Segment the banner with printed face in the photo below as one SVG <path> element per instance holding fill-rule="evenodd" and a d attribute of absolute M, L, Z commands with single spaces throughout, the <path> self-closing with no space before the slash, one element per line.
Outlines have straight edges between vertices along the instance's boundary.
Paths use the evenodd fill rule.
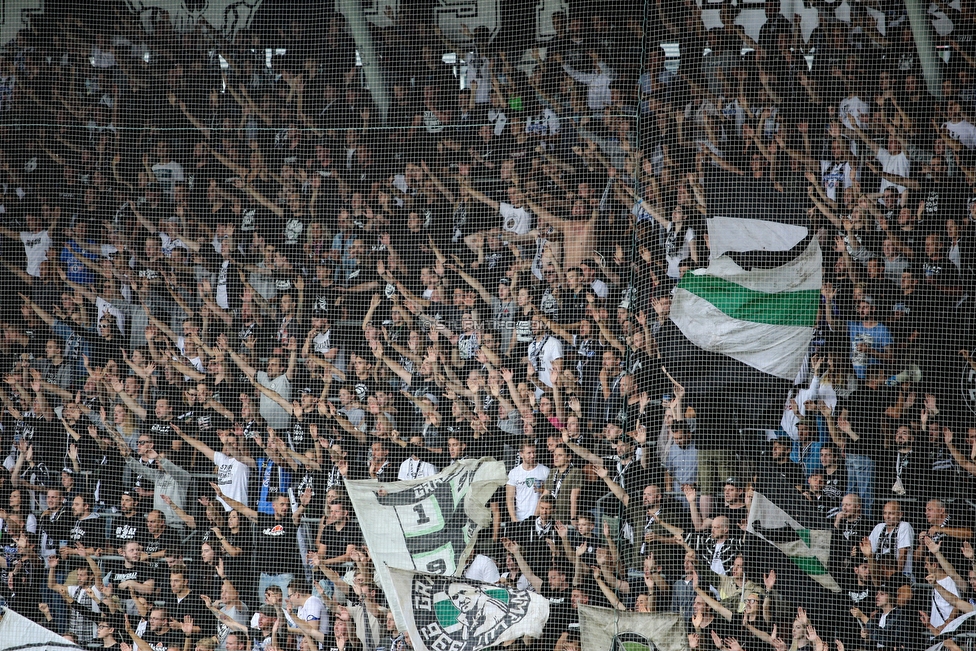
<path fill-rule="evenodd" d="M 380 585 L 389 595 L 392 585 L 387 567 L 395 567 L 444 576 L 458 575 L 462 573 L 475 542 L 478 531 L 491 523 L 491 513 L 486 504 L 496 489 L 508 482 L 503 463 L 489 458 L 458 461 L 434 476 L 405 482 L 379 483 L 371 480 L 347 481 L 346 488 L 375 566 Z M 399 624 L 399 606 L 394 599 L 390 605 Z"/>
<path fill-rule="evenodd" d="M 425 574 L 389 567 L 393 590 L 391 602 L 398 603 L 402 620 L 396 620 L 400 629 L 409 631 L 415 651 L 447 649 L 454 651 L 477 651 L 526 636 L 540 637 L 549 615 L 549 604 L 547 599 L 533 592 L 471 581 L 461 578 Z"/>

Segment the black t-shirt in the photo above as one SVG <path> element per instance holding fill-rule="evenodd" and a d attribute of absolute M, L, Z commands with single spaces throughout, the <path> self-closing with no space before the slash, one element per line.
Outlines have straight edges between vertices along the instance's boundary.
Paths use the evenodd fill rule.
<path fill-rule="evenodd" d="M 130 478 L 131 486 L 124 487 L 127 489 L 141 488 L 147 491 L 152 491 L 154 488 L 154 483 L 148 476 L 134 473 L 134 476 Z M 155 460 L 143 461 L 140 457 L 139 464 L 158 471 L 159 465 Z"/>
<path fill-rule="evenodd" d="M 216 433 L 218 421 L 222 419 L 214 410 L 199 406 L 179 417 L 180 426 L 188 434 L 199 439 L 211 447 L 219 449 L 220 443 Z"/>
<path fill-rule="evenodd" d="M 182 623 L 186 615 L 200 619 L 200 612 L 203 605 L 199 595 L 191 591 L 186 597 L 178 601 L 176 595 L 171 592 L 168 587 L 163 590 L 168 616 L 171 620 L 175 620 Z M 204 622 L 198 622 L 204 633 L 210 632 L 205 626 Z"/>
<path fill-rule="evenodd" d="M 236 416 L 240 413 L 241 407 L 240 395 L 244 390 L 243 385 L 235 380 L 229 378 L 217 384 L 212 384 L 211 388 L 214 400 Z"/>
<path fill-rule="evenodd" d="M 43 465 L 51 475 L 51 480 L 56 479 L 57 472 L 63 467 L 66 448 L 63 444 L 63 438 L 58 434 L 59 424 L 37 416 L 32 412 L 23 413 L 22 420 L 18 422 L 15 431 L 15 436 L 25 440 L 29 446 L 33 446 L 33 460 L 36 464 Z"/>
<path fill-rule="evenodd" d="M 333 558 L 345 554 L 348 544 L 359 546 L 363 545 L 363 538 L 362 533 L 357 523 L 356 524 L 351 516 L 341 531 L 337 531 L 333 525 L 329 525 L 323 529 L 322 538 L 322 543 L 326 550 L 326 552 L 323 558 Z"/>
<path fill-rule="evenodd" d="M 288 435 L 290 447 L 299 454 L 303 454 L 315 445 L 308 427 L 315 421 L 310 413 L 309 415 L 303 415 L 303 420 L 292 419 L 292 425 Z"/>
<path fill-rule="evenodd" d="M 317 517 L 321 516 L 325 507 L 325 500 L 329 478 L 327 472 L 310 470 L 306 465 L 304 474 L 300 477 L 296 474 L 294 483 L 295 489 L 294 493 L 297 497 L 303 495 L 306 489 L 311 489 L 312 494 L 312 498 L 306 510 L 306 515 L 310 517 Z"/>
<path fill-rule="evenodd" d="M 115 549 L 123 547 L 127 542 L 132 540 L 141 541 L 148 535 L 144 516 L 137 512 L 131 516 L 118 515 L 112 521 L 111 526 L 111 530 L 107 538 L 107 546 L 111 549 Z"/>
<path fill-rule="evenodd" d="M 877 461 L 883 451 L 881 444 L 881 426 L 885 409 L 893 403 L 891 391 L 882 387 L 874 390 L 865 385 L 853 393 L 847 400 L 845 405 L 849 411 L 848 418 L 854 431 L 859 437 L 858 441 L 849 441 L 844 452 L 851 454 L 868 456 Z"/>
<path fill-rule="evenodd" d="M 173 649 L 182 650 L 184 637 L 182 632 L 170 631 L 161 634 L 152 632 L 147 630 L 143 636 L 143 640 L 151 647 L 153 651 L 165 651 L 168 649 Z"/>
<path fill-rule="evenodd" d="M 158 578 L 154 570 L 153 571 L 147 563 L 139 562 L 135 563 L 128 569 L 122 561 L 112 561 L 106 568 L 106 578 L 108 578 L 114 589 L 118 589 L 119 584 L 128 581 L 134 581 L 138 583 L 143 583 L 151 579 L 156 580 L 158 586 Z M 126 595 L 128 591 L 123 591 Z"/>
<path fill-rule="evenodd" d="M 142 538 L 141 543 L 143 547 L 143 552 L 150 555 L 165 550 L 167 556 L 178 556 L 182 553 L 180 536 L 176 530 L 167 526 L 159 537 L 154 537 L 148 533 Z M 158 565 L 164 562 L 161 558 L 154 561 L 152 565 Z"/>
<path fill-rule="evenodd" d="M 102 533 L 104 530 L 104 523 L 100 519 L 97 514 L 92 514 L 89 518 L 76 520 L 67 533 L 67 537 L 68 545 L 73 548 L 78 541 L 87 547 L 98 547 L 102 539 Z"/>
<path fill-rule="evenodd" d="M 41 531 L 47 535 L 47 545 L 53 548 L 57 548 L 61 540 L 67 540 L 67 536 L 72 523 L 72 518 L 70 513 L 66 508 L 62 508 L 50 515 L 42 517 L 39 521 L 39 527 Z"/>
<path fill-rule="evenodd" d="M 257 566 L 254 571 L 270 574 L 296 573 L 301 566 L 297 538 L 297 527 L 293 522 L 290 516 L 286 516 L 279 520 L 270 514 L 259 513 L 256 525 L 255 537 L 256 541 L 254 556 Z"/>
<path fill-rule="evenodd" d="M 176 435 L 172 428 L 172 420 L 168 421 L 163 421 L 151 415 L 146 421 L 145 427 L 152 436 L 154 440 L 154 446 L 157 450 L 164 451 L 171 450 L 174 439 L 182 439 Z"/>

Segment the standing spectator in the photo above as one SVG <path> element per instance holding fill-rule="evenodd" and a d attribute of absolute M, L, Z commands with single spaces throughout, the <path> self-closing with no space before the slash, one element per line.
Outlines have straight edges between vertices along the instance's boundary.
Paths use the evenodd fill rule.
<path fill-rule="evenodd" d="M 519 522 L 535 515 L 537 505 L 543 490 L 544 483 L 550 472 L 549 468 L 536 462 L 536 445 L 531 439 L 524 439 L 519 448 L 521 463 L 509 472 L 506 488 L 506 503 L 510 523 Z"/>
<path fill-rule="evenodd" d="M 301 517 L 312 497 L 311 489 L 302 492 L 300 506 L 289 516 L 290 505 L 288 495 L 280 492 L 273 501 L 274 514 L 270 515 L 258 512 L 234 500 L 222 493 L 219 485 L 211 483 L 211 487 L 223 502 L 255 524 L 256 540 L 254 551 L 255 568 L 261 569 L 256 599 L 265 604 L 265 591 L 268 586 L 277 585 L 285 592 L 298 573 L 302 565 L 298 549 L 298 527 L 301 522 Z"/>
<path fill-rule="evenodd" d="M 897 574 L 912 575 L 913 546 L 915 535 L 912 525 L 903 519 L 903 510 L 897 501 L 890 501 L 883 506 L 884 521 L 876 525 L 869 536 L 870 547 L 872 575 L 888 577 Z M 864 547 L 862 542 L 862 552 Z"/>
<path fill-rule="evenodd" d="M 138 441 L 141 456 L 138 460 L 131 456 L 131 451 L 124 442 L 118 441 L 119 451 L 125 461 L 127 468 L 134 474 L 145 477 L 153 482 L 153 509 L 164 516 L 167 525 L 182 529 L 183 522 L 166 501 L 162 499 L 163 494 L 182 510 L 186 505 L 186 495 L 191 479 L 189 472 L 158 453 L 155 449 L 153 437 L 149 434 L 140 434 Z"/>

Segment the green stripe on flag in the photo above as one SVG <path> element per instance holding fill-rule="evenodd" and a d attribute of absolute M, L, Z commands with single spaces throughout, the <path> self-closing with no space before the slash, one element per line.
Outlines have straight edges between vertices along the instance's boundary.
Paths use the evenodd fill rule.
<path fill-rule="evenodd" d="M 818 558 L 814 556 L 791 556 L 791 559 L 797 567 L 808 575 L 815 576 L 824 575 L 828 573 L 826 568 L 822 564 Z M 810 529 L 800 529 L 795 532 L 808 548 L 811 544 Z"/>
<path fill-rule="evenodd" d="M 703 274 L 685 273 L 677 287 L 706 300 L 731 318 L 738 320 L 771 325 L 813 327 L 819 304 L 820 291 L 816 290 L 805 290 L 770 294 L 749 289 L 727 280 Z"/>

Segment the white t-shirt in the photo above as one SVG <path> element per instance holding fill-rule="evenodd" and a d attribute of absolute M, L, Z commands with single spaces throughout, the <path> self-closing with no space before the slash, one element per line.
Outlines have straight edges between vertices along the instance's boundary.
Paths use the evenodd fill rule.
<path fill-rule="evenodd" d="M 932 604 L 929 617 L 932 626 L 938 628 L 942 626 L 953 611 L 954 606 L 946 600 L 938 590 L 932 590 Z M 959 596 L 959 590 L 955 583 L 949 576 L 939 580 L 938 584 L 954 595 Z"/>
<path fill-rule="evenodd" d="M 950 133 L 952 137 L 968 149 L 976 149 L 976 126 L 965 120 L 961 120 L 955 123 L 947 122 L 943 125 Z"/>
<path fill-rule="evenodd" d="M 214 452 L 214 462 L 217 467 L 217 483 L 220 487 L 223 494 L 247 506 L 248 502 L 248 489 L 249 467 L 236 459 L 219 452 Z M 226 512 L 233 509 L 219 497 L 217 499 L 223 504 Z"/>
<path fill-rule="evenodd" d="M 35 277 L 40 277 L 40 263 L 47 259 L 47 250 L 52 246 L 53 242 L 47 230 L 43 230 L 38 233 L 32 233 L 28 231 L 24 231 L 20 232 L 20 238 L 24 246 L 27 262 L 25 271 L 29 275 Z"/>
<path fill-rule="evenodd" d="M 425 461 L 416 459 L 409 457 L 401 463 L 398 472 L 398 480 L 403 481 L 414 479 L 429 477 L 435 475 L 438 471 L 436 467 Z"/>
<path fill-rule="evenodd" d="M 317 630 L 326 635 L 328 635 L 330 627 L 329 613 L 324 604 L 318 596 L 311 595 L 297 611 L 297 618 L 306 622 L 318 622 Z"/>
<path fill-rule="evenodd" d="M 172 237 L 165 233 L 159 231 L 158 235 L 161 241 L 161 248 L 164 254 L 168 257 L 172 255 L 173 251 L 177 248 L 189 249 L 185 243 L 183 243 L 181 239 Z"/>
<path fill-rule="evenodd" d="M 841 101 L 837 108 L 838 116 L 846 128 L 852 129 L 854 123 L 863 128 L 862 116 L 867 117 L 871 114 L 870 106 L 864 102 L 857 96 L 852 96 Z"/>
<path fill-rule="evenodd" d="M 259 412 L 271 428 L 276 430 L 288 427 L 291 418 L 290 414 L 286 411 L 276 402 L 262 393 L 260 400 Z M 257 382 L 277 393 L 287 401 L 291 401 L 291 386 L 290 382 L 285 374 L 280 375 L 272 380 L 265 371 L 261 371 L 256 374 Z"/>
<path fill-rule="evenodd" d="M 508 473 L 508 484 L 515 487 L 515 508 L 517 521 L 521 521 L 534 515 L 541 493 L 537 492 L 535 488 L 541 488 L 549 474 L 549 470 L 546 466 L 539 464 L 529 470 L 524 469 L 523 464 L 519 464 Z"/>
<path fill-rule="evenodd" d="M 228 280 L 230 260 L 224 260 L 216 275 L 215 294 L 215 301 L 219 307 L 226 310 L 230 309 L 228 290 Z"/>
<path fill-rule="evenodd" d="M 838 162 L 824 160 L 820 161 L 822 181 L 826 194 L 832 200 L 837 202 L 838 188 L 846 189 L 852 186 L 851 167 L 848 162 Z"/>
<path fill-rule="evenodd" d="M 904 177 L 909 177 L 911 169 L 910 161 L 904 151 L 896 155 L 891 154 L 886 148 L 879 148 L 876 157 L 878 161 L 882 164 L 882 170 L 886 173 Z M 905 187 L 896 184 L 882 178 L 879 192 L 883 192 L 889 187 L 894 187 L 899 194 L 905 191 Z"/>
<path fill-rule="evenodd" d="M 553 384 L 551 375 L 553 368 L 554 362 L 563 357 L 563 349 L 561 341 L 557 337 L 549 336 L 541 341 L 533 341 L 528 348 L 528 355 L 530 362 L 538 375 L 539 381 L 552 388 Z"/>
<path fill-rule="evenodd" d="M 889 535 L 885 533 L 886 526 L 884 522 L 878 524 L 873 530 L 869 537 L 872 547 L 872 552 L 876 554 L 886 552 L 888 547 L 894 545 L 896 549 L 891 549 L 890 553 L 897 555 L 898 551 L 904 548 L 908 549 L 906 562 L 903 573 L 907 575 L 911 574 L 912 568 L 913 547 L 915 536 L 912 526 L 907 521 L 902 521 L 896 531 Z"/>
<path fill-rule="evenodd" d="M 506 231 L 512 232 L 518 235 L 525 235 L 532 229 L 532 213 L 528 212 L 524 207 L 516 207 L 509 203 L 501 202 L 499 205 L 499 212 L 503 218 L 502 228 Z"/>
<path fill-rule="evenodd" d="M 496 584 L 500 578 L 500 574 L 497 566 L 492 559 L 484 555 L 478 554 L 473 559 L 462 575 L 466 578 L 491 584 Z"/>

